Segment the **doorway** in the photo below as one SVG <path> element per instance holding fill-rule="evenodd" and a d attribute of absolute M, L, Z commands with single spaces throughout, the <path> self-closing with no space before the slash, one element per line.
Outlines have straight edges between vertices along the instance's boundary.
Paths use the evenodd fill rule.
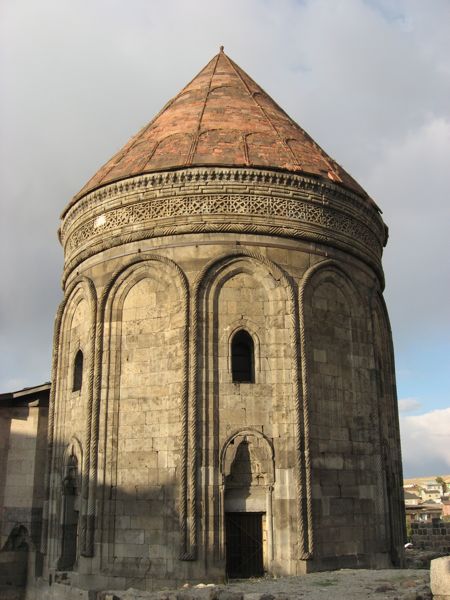
<path fill-rule="evenodd" d="M 241 578 L 258 577 L 262 576 L 264 572 L 263 559 L 263 528 L 262 523 L 263 517 L 263 513 L 259 512 L 227 512 L 225 515 L 226 537 L 226 570 L 228 578 Z"/>
<path fill-rule="evenodd" d="M 78 522 L 79 512 L 78 502 L 79 498 L 78 469 L 78 459 L 72 454 L 69 458 L 66 467 L 66 475 L 63 481 L 62 534 L 61 555 L 58 562 L 58 569 L 68 571 L 73 570 L 77 559 L 78 529 Z"/>

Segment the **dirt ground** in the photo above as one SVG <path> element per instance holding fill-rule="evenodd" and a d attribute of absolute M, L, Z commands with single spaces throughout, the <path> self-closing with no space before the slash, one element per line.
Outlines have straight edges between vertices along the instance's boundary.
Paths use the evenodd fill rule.
<path fill-rule="evenodd" d="M 337 571 L 311 574 L 304 577 L 282 578 L 275 580 L 258 580 L 242 582 L 235 582 L 229 585 L 230 590 L 242 591 L 246 594 L 253 592 L 270 594 L 277 598 L 320 600 L 356 600 L 368 598 L 414 600 L 431 598 L 428 570 L 354 570 L 347 569 Z"/>
<path fill-rule="evenodd" d="M 415 568 L 380 570 L 348 569 L 309 574 L 305 576 L 276 578 L 268 577 L 239 580 L 232 580 L 226 584 L 211 584 L 207 582 L 197 585 L 186 584 L 177 589 L 148 592 L 136 589 L 89 592 L 70 587 L 63 586 L 52 598 L 58 598 L 59 593 L 64 591 L 61 597 L 68 598 L 104 600 L 363 600 L 367 599 L 378 600 L 431 600 L 429 561 L 428 554 L 419 551 L 411 558 L 414 563 L 424 561 L 427 568 Z M 25 588 L 0 587 L 0 600 L 20 600 L 25 597 Z"/>
<path fill-rule="evenodd" d="M 103 600 L 250 600 L 361 600 L 365 599 L 390 600 L 428 600 L 432 598 L 429 585 L 429 570 L 423 569 L 359 570 L 346 569 L 337 571 L 311 574 L 299 577 L 265 578 L 232 581 L 226 585 L 201 584 L 193 587 L 186 586 L 177 590 L 154 592 L 146 592 L 130 589 L 125 592 L 104 592 L 98 596 Z"/>

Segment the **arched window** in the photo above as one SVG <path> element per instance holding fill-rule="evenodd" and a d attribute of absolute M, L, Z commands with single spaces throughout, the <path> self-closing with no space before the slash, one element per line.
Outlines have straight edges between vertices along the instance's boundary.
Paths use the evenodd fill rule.
<path fill-rule="evenodd" d="M 83 353 L 80 348 L 76 354 L 74 362 L 73 379 L 73 386 L 72 390 L 77 391 L 81 390 L 82 386 L 83 372 Z"/>
<path fill-rule="evenodd" d="M 240 330 L 232 337 L 231 348 L 232 379 L 234 383 L 254 383 L 254 343 L 252 338 L 248 332 L 244 330 Z"/>

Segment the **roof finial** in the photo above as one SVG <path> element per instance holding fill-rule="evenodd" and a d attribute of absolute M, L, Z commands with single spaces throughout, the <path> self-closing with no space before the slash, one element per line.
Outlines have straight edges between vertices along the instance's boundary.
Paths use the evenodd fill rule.
<path fill-rule="evenodd" d="M 220 47 L 220 53 L 223 53 L 224 51 L 224 47 L 222 44 Z"/>

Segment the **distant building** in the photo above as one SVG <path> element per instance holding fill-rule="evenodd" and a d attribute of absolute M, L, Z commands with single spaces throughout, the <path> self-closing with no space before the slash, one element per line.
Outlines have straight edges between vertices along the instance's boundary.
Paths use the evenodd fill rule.
<path fill-rule="evenodd" d="M 404 495 L 405 506 L 418 506 L 421 502 L 421 497 L 413 493 L 406 491 L 405 490 Z"/>
<path fill-rule="evenodd" d="M 432 500 L 439 502 L 443 493 L 443 486 L 435 481 L 427 481 L 422 488 L 421 495 L 423 501 L 427 501 Z"/>
<path fill-rule="evenodd" d="M 420 499 L 421 497 L 422 488 L 419 484 L 415 483 L 411 483 L 403 486 L 404 491 L 406 492 L 406 491 L 415 495 L 419 496 Z"/>
<path fill-rule="evenodd" d="M 403 487 L 406 519 L 408 523 L 417 522 L 426 522 L 436 518 L 444 517 L 450 515 L 450 503 L 448 494 L 444 493 L 444 486 L 439 483 L 435 480 L 429 480 L 425 478 L 419 478 L 416 480 L 407 480 Z"/>
<path fill-rule="evenodd" d="M 410 506 L 406 506 L 406 511 L 407 521 L 411 522 L 418 521 L 422 521 L 426 522 L 431 520 L 435 518 L 440 518 L 442 515 L 442 504 L 431 501 L 426 503 L 422 503 L 418 505 Z"/>
<path fill-rule="evenodd" d="M 47 429 L 50 383 L 40 385 L 13 392 L 0 394 L 0 552 L 7 552 L 0 562 L 0 585 L 7 579 L 19 584 L 21 578 L 25 577 L 27 557 L 22 553 L 26 550 L 34 551 L 40 544 L 44 498 L 44 486 L 47 443 Z M 22 558 L 15 556 L 16 551 L 22 554 Z M 17 565 L 24 561 L 23 568 Z"/>

